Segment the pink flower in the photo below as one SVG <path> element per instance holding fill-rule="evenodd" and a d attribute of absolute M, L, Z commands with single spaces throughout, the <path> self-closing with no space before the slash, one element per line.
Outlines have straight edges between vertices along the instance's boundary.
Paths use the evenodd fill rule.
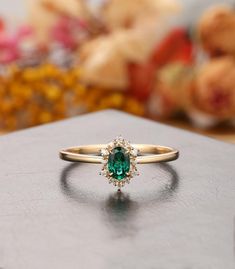
<path fill-rule="evenodd" d="M 61 17 L 53 27 L 52 26 L 51 33 L 53 41 L 55 41 L 61 44 L 65 47 L 67 48 L 74 49 L 79 45 L 82 38 L 83 38 L 86 31 L 86 26 L 85 22 L 79 20 L 74 18 L 66 17 Z"/>
<path fill-rule="evenodd" d="M 8 35 L 3 34 L 1 35 L 0 36 L 0 63 L 2 64 L 6 64 L 18 59 L 19 55 L 18 43 L 16 38 L 7 36 Z"/>

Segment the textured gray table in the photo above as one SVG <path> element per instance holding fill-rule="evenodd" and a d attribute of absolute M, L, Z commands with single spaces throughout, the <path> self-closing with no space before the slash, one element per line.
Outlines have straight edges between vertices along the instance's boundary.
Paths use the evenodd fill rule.
<path fill-rule="evenodd" d="M 227 269 L 234 268 L 234 225 L 235 203 L 235 173 L 234 169 L 235 146 L 224 143 L 114 111 L 105 111 L 19 132 L 0 137 L 0 268 L 21 269 L 40 269 L 44 268 L 69 269 L 85 268 L 130 269 Z M 58 150 L 68 146 L 91 143 L 105 143 L 115 138 L 119 133 L 133 142 L 142 143 L 155 143 L 177 147 L 181 153 L 180 159 L 167 165 L 139 165 L 141 176 L 134 179 L 132 183 L 124 188 L 122 196 L 118 197 L 113 186 L 106 183 L 106 179 L 97 175 L 101 165 L 84 164 L 72 165 L 58 158 Z"/>

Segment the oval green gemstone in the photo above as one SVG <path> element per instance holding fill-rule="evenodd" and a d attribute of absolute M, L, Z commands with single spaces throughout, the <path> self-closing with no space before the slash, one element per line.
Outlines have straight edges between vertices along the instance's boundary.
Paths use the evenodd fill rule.
<path fill-rule="evenodd" d="M 121 180 L 126 177 L 126 173 L 128 173 L 130 169 L 130 157 L 129 155 L 123 147 L 115 147 L 111 152 L 109 155 L 108 162 L 108 169 L 111 174 L 112 172 L 112 177 L 118 180 Z"/>

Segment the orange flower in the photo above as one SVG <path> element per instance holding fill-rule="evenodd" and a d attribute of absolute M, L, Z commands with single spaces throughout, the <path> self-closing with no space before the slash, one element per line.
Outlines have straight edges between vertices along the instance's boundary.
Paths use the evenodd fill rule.
<path fill-rule="evenodd" d="M 205 64 L 199 71 L 195 80 L 195 87 L 193 87 L 191 94 L 192 102 L 191 106 L 198 110 L 214 117 L 220 120 L 225 120 L 230 119 L 235 117 L 235 61 L 230 57 L 222 57 L 224 58 L 215 59 Z"/>
<path fill-rule="evenodd" d="M 204 13 L 200 20 L 198 24 L 198 34 L 203 47 L 211 56 L 231 55 L 235 56 L 235 12 L 233 9 L 223 5 L 222 5 L 211 8 Z"/>

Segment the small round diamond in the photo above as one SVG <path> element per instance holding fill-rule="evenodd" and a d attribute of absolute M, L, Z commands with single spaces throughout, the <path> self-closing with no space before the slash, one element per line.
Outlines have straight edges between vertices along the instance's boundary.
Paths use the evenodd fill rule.
<path fill-rule="evenodd" d="M 107 149 L 101 149 L 101 155 L 104 156 L 108 156 L 109 153 Z"/>
<path fill-rule="evenodd" d="M 135 158 L 138 154 L 138 149 L 134 148 L 132 148 L 131 152 L 132 156 L 135 156 Z"/>

